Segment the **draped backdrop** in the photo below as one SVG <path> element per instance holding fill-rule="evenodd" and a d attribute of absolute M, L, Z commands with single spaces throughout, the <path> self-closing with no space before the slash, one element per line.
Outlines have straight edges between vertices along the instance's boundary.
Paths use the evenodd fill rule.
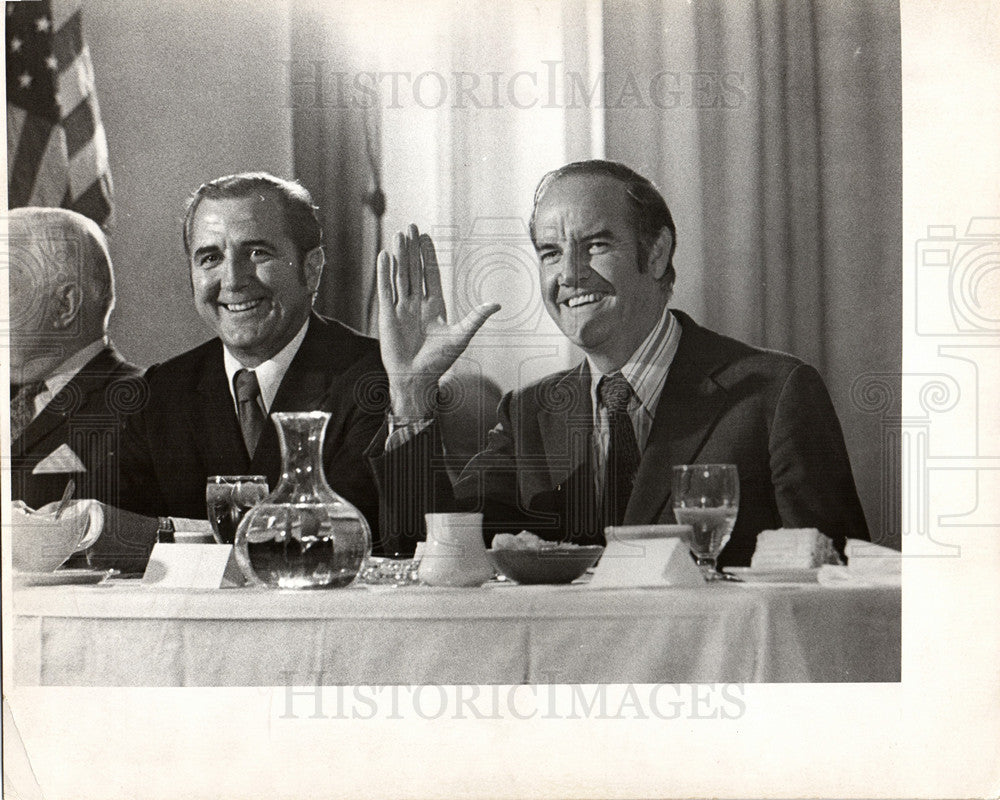
<path fill-rule="evenodd" d="M 899 451 L 901 335 L 901 181 L 900 50 L 898 4 L 874 0 L 834 3 L 823 0 L 560 0 L 550 3 L 426 3 L 417 15 L 389 2 L 328 8 L 302 0 L 292 4 L 290 69 L 295 169 L 323 207 L 329 259 L 319 302 L 324 309 L 354 326 L 371 330 L 371 289 L 378 232 L 370 190 L 379 181 L 388 200 L 383 239 L 412 219 L 436 236 L 441 254 L 446 297 L 456 315 L 482 300 L 498 300 L 504 308 L 478 336 L 465 361 L 507 390 L 579 359 L 542 311 L 526 224 L 534 185 L 544 171 L 577 158 L 605 157 L 626 163 L 656 181 L 671 207 L 678 228 L 677 283 L 673 304 L 709 327 L 752 343 L 793 353 L 816 366 L 824 376 L 842 421 L 860 493 L 875 540 L 899 547 Z M 351 90 L 352 81 L 370 71 L 380 93 Z"/>

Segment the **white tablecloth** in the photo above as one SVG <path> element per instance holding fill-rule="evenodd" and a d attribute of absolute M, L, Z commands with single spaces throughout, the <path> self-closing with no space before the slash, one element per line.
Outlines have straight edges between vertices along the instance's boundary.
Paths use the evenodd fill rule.
<path fill-rule="evenodd" d="M 901 591 L 897 588 L 845 588 L 720 584 L 690 589 L 595 590 L 584 586 L 524 586 L 493 584 L 477 589 L 367 588 L 304 592 L 244 589 L 206 591 L 156 589 L 121 580 L 95 586 L 22 588 L 15 592 L 15 679 L 18 684 L 113 686 L 216 686 L 342 684 L 447 684 L 899 681 Z"/>

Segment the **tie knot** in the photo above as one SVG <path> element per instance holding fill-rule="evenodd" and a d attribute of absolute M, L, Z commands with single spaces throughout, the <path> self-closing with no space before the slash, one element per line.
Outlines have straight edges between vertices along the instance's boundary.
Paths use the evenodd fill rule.
<path fill-rule="evenodd" d="M 609 413 L 623 413 L 627 411 L 629 402 L 633 393 L 631 386 L 621 372 L 617 372 L 611 375 L 604 376 L 599 383 L 598 391 L 602 402 Z"/>
<path fill-rule="evenodd" d="M 257 377 L 254 371 L 245 369 L 241 369 L 236 373 L 234 378 L 237 401 L 241 403 L 249 401 L 255 401 L 260 394 L 260 389 Z"/>

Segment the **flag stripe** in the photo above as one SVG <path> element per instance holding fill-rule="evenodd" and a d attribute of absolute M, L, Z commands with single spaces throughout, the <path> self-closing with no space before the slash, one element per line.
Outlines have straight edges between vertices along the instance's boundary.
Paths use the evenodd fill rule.
<path fill-rule="evenodd" d="M 64 131 L 57 125 L 50 133 L 48 145 L 41 160 L 28 206 L 58 206 L 67 188 L 67 180 L 68 160 L 66 152 Z"/>
<path fill-rule="evenodd" d="M 70 208 L 95 220 L 104 219 L 110 215 L 112 209 L 109 200 L 110 194 L 110 186 L 106 185 L 103 176 L 93 182 L 87 190 L 71 203 Z"/>
<path fill-rule="evenodd" d="M 81 102 L 88 97 L 96 94 L 91 66 L 89 60 L 89 52 L 85 46 L 83 51 L 66 70 L 62 71 L 59 76 L 56 97 L 60 108 L 64 114 L 71 112 Z"/>
<path fill-rule="evenodd" d="M 13 160 L 9 165 L 10 170 L 8 203 L 11 208 L 25 205 L 30 199 L 43 156 L 48 146 L 50 136 L 54 127 L 50 122 L 39 116 L 29 113 L 26 117 L 16 148 Z"/>
<path fill-rule="evenodd" d="M 83 100 L 63 119 L 63 126 L 66 132 L 67 150 L 71 158 L 85 145 L 92 139 L 95 132 L 95 120 L 89 100 Z"/>
<path fill-rule="evenodd" d="M 69 190 L 73 199 L 77 198 L 90 186 L 94 179 L 107 171 L 106 166 L 102 167 L 101 162 L 101 153 L 95 139 L 87 142 L 69 162 L 68 169 L 68 178 Z"/>
<path fill-rule="evenodd" d="M 82 17 L 81 10 L 77 9 L 70 17 L 62 27 L 58 29 L 53 38 L 53 52 L 57 60 L 59 70 L 62 71 L 69 67 L 82 51 L 83 47 L 82 24 Z"/>
<path fill-rule="evenodd" d="M 13 164 L 15 150 L 28 115 L 25 110 L 7 103 L 7 133 L 8 165 Z"/>

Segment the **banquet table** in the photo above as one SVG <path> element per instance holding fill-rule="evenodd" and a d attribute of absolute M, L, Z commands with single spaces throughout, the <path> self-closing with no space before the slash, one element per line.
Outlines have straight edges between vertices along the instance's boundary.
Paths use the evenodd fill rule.
<path fill-rule="evenodd" d="M 884 587 L 716 583 L 694 588 L 597 589 L 586 585 L 528 586 L 493 582 L 476 589 L 364 586 L 322 592 L 241 588 L 206 590 L 156 588 L 134 580 L 110 580 L 95 586 L 27 586 L 14 591 L 14 679 L 18 685 L 149 686 L 257 686 L 319 684 L 520 684 L 609 683 L 899 682 L 901 589 Z"/>

